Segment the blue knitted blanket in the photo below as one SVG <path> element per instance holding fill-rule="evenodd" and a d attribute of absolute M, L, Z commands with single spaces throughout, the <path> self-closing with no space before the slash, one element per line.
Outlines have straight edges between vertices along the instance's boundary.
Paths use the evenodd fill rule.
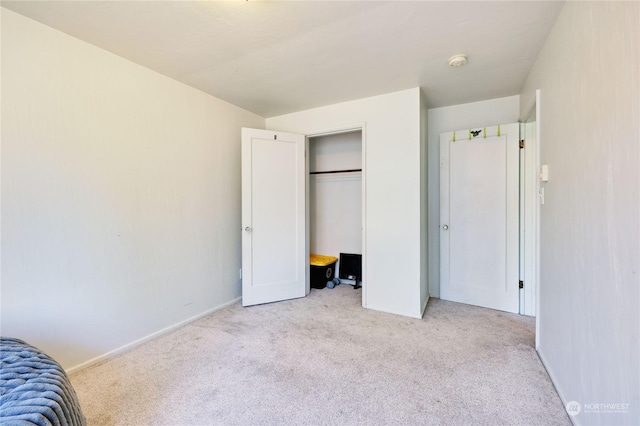
<path fill-rule="evenodd" d="M 66 374 L 58 363 L 37 349 L 20 340 L 1 337 L 0 342 L 0 424 L 4 426 L 33 425 L 55 425 L 66 426 L 86 425 L 86 421 L 82 413 L 75 393 Z"/>

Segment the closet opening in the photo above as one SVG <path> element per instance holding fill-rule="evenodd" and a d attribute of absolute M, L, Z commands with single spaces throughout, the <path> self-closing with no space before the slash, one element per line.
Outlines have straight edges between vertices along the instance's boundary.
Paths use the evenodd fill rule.
<path fill-rule="evenodd" d="M 341 285 L 351 285 L 357 291 L 362 291 L 363 306 L 365 306 L 366 280 L 363 276 L 365 271 L 364 235 L 363 228 L 365 213 L 363 206 L 364 192 L 364 162 L 363 135 L 362 128 L 316 135 L 307 137 L 308 169 L 308 190 L 307 217 L 309 226 L 307 240 L 309 254 L 335 257 L 337 261 L 331 272 L 326 271 L 328 280 L 333 279 Z M 311 277 L 318 273 L 312 265 Z M 330 283 L 322 291 L 332 291 Z"/>

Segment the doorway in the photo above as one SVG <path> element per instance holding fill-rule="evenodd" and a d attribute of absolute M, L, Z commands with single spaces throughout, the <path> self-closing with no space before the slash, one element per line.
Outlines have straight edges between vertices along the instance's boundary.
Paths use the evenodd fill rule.
<path fill-rule="evenodd" d="M 308 167 L 308 200 L 307 213 L 309 226 L 307 239 L 309 253 L 337 257 L 338 261 L 334 269 L 334 276 L 342 285 L 352 285 L 356 288 L 363 287 L 363 303 L 366 285 L 362 275 L 356 279 L 348 274 L 338 274 L 345 268 L 340 263 L 341 254 L 354 254 L 362 256 L 362 272 L 365 263 L 363 235 L 364 211 L 363 207 L 364 181 L 364 164 L 363 133 L 361 128 L 342 131 L 307 136 Z M 328 287 L 324 291 L 331 291 Z"/>
<path fill-rule="evenodd" d="M 363 227 L 365 220 L 365 148 L 363 127 L 359 126 L 337 131 L 305 135 L 248 128 L 242 128 L 242 266 L 240 273 L 242 284 L 242 305 L 247 306 L 274 302 L 306 296 L 310 290 L 310 251 L 313 243 L 313 250 L 339 258 L 340 253 L 361 254 L 361 272 L 359 280 L 340 279 L 346 284 L 362 284 L 366 282 L 365 234 Z M 366 286 L 362 286 L 362 306 L 366 307 Z M 314 195 L 309 196 L 311 187 Z M 313 214 L 313 226 L 310 219 Z"/>

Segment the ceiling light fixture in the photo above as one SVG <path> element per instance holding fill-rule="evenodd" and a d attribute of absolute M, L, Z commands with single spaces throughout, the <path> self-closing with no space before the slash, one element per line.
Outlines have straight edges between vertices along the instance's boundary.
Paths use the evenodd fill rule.
<path fill-rule="evenodd" d="M 467 63 L 467 56 L 463 54 L 457 54 L 453 56 L 452 56 L 448 59 L 448 63 L 450 67 L 460 67 Z"/>

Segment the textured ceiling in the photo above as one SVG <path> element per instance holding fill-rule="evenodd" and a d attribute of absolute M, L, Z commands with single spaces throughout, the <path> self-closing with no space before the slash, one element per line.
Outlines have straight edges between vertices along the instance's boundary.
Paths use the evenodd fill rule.
<path fill-rule="evenodd" d="M 5 7 L 265 117 L 420 86 L 425 93 L 429 107 L 445 106 L 517 94 L 562 7 L 563 2 L 521 1 L 495 2 L 473 1 L 380 2 L 374 1 L 346 2 L 305 1 L 293 2 L 237 1 L 1 1 Z M 469 55 L 468 65 L 457 69 L 447 67 L 447 59 L 456 52 Z"/>

